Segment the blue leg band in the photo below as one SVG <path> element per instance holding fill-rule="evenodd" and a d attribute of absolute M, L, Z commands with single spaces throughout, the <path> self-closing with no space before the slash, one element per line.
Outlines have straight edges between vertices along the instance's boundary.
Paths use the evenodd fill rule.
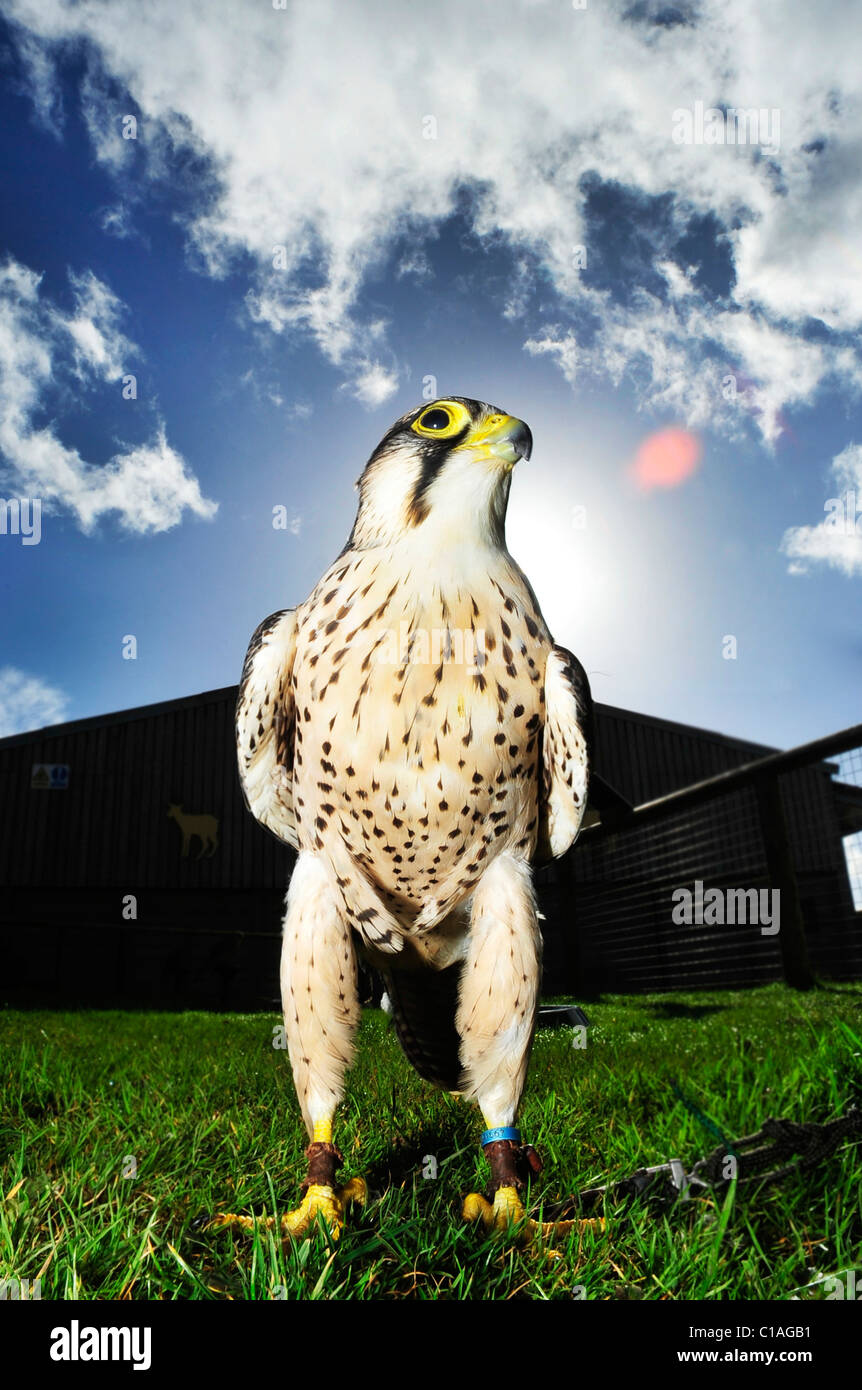
<path fill-rule="evenodd" d="M 495 1128 L 486 1130 L 481 1137 L 481 1144 L 483 1147 L 491 1143 L 506 1140 L 513 1141 L 519 1144 L 523 1141 L 519 1129 L 513 1126 L 502 1126 Z"/>

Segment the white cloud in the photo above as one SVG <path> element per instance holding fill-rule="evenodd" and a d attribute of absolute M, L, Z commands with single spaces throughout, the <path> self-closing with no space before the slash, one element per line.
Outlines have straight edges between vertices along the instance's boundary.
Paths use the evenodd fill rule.
<path fill-rule="evenodd" d="M 100 381 L 120 381 L 124 358 L 133 347 L 118 329 L 122 307 L 109 288 L 91 272 L 70 275 L 75 307 L 70 315 L 40 295 L 40 276 L 11 258 L 0 269 L 0 453 L 4 459 L 3 488 L 74 513 L 83 531 L 89 531 L 103 514 L 114 512 L 123 528 L 138 533 L 163 531 L 179 523 L 186 508 L 202 517 L 212 517 L 218 505 L 204 498 L 180 455 L 168 443 L 161 425 L 150 443 L 127 448 L 101 467 L 88 464 L 75 449 L 63 444 L 53 426 L 37 427 L 33 421 L 63 377 L 75 377 L 77 390 Z"/>
<path fill-rule="evenodd" d="M 16 45 L 22 67 L 23 85 L 33 101 L 36 122 L 43 129 L 59 138 L 66 122 L 60 87 L 56 81 L 55 67 L 51 52 L 32 35 L 20 28 L 15 34 Z"/>
<path fill-rule="evenodd" d="M 393 370 L 387 369 L 378 362 L 370 362 L 362 365 L 357 375 L 350 385 L 351 391 L 357 400 L 370 409 L 379 407 L 394 394 L 398 386 L 398 374 Z"/>
<path fill-rule="evenodd" d="M 526 351 L 532 356 L 548 355 L 555 359 L 565 378 L 573 385 L 576 379 L 578 364 L 578 345 L 574 332 L 562 330 L 558 327 L 547 327 L 542 337 L 528 339 L 524 345 Z"/>
<path fill-rule="evenodd" d="M 432 274 L 432 269 L 425 251 L 421 246 L 415 246 L 405 254 L 396 267 L 396 276 L 400 279 L 411 275 L 418 280 L 428 279 Z"/>
<path fill-rule="evenodd" d="M 811 564 L 821 563 L 840 571 L 849 577 L 862 573 L 862 446 L 851 444 L 834 458 L 830 467 L 835 494 L 824 503 L 825 518 L 814 525 L 805 525 L 787 529 L 781 543 L 781 550 L 790 559 L 789 572 L 796 574 L 807 573 Z"/>
<path fill-rule="evenodd" d="M 684 271 L 672 261 L 667 260 L 658 262 L 657 268 L 666 280 L 669 294 L 675 300 L 695 293 L 695 288 L 692 282 L 692 275 L 697 267 L 688 267 Z"/>
<path fill-rule="evenodd" d="M 101 209 L 98 215 L 99 225 L 106 234 L 121 240 L 129 239 L 138 235 L 132 224 L 128 205 L 122 201 L 118 203 Z"/>
<path fill-rule="evenodd" d="M 361 295 L 370 274 L 409 236 L 408 266 L 420 274 L 422 245 L 467 189 L 475 236 L 510 251 L 517 269 L 504 311 L 510 318 L 538 317 L 527 329 L 529 351 L 547 353 L 571 380 L 576 358 L 591 370 L 632 375 L 646 403 L 738 429 L 739 409 L 711 399 L 721 368 L 708 354 L 719 351 L 749 376 L 748 403 L 768 444 L 778 436 L 782 409 L 810 401 L 828 376 L 856 389 L 861 381 L 858 357 L 848 343 L 814 344 L 802 336 L 812 316 L 840 335 L 862 326 L 862 100 L 857 82 L 861 14 L 839 0 L 804 6 L 788 0 L 758 7 L 745 0 L 699 0 L 683 25 L 656 25 L 643 18 L 654 10 L 615 0 L 577 10 L 559 0 L 498 0 L 492 11 L 451 0 L 409 10 L 382 1 L 355 6 L 298 0 L 283 11 L 251 0 L 211 0 L 206 13 L 165 0 L 134 6 L 91 0 L 10 0 L 6 9 L 54 52 L 65 42 L 90 44 L 82 107 L 96 154 L 119 179 L 162 178 L 177 148 L 207 161 L 212 181 L 184 215 L 195 260 L 217 275 L 248 254 L 258 268 L 248 299 L 251 315 L 277 332 L 306 332 L 347 378 L 363 381 L 375 336 L 361 309 Z M 667 290 L 636 280 L 625 300 L 598 296 L 589 277 L 605 247 L 588 246 L 590 268 L 577 269 L 572 250 L 587 243 L 588 180 L 611 182 L 645 199 L 666 199 L 667 215 L 644 262 L 663 265 Z M 700 103 L 779 112 L 781 146 L 676 144 L 673 113 Z M 714 219 L 730 259 L 731 280 L 722 297 L 671 261 L 673 239 L 695 215 Z M 141 114 L 137 142 L 120 139 L 123 103 Z M 569 317 L 556 338 L 540 326 Z M 285 247 L 283 268 L 273 268 L 273 247 Z M 45 72 L 34 77 L 44 108 Z"/>
<path fill-rule="evenodd" d="M 671 291 L 668 301 L 640 288 L 624 303 L 615 303 L 609 294 L 585 290 L 582 303 L 588 307 L 596 327 L 580 340 L 573 330 L 547 324 L 523 346 L 532 355 L 544 354 L 554 358 L 567 380 L 573 383 L 579 371 L 608 377 L 617 385 L 626 374 L 635 380 L 642 405 L 678 415 L 691 427 L 709 426 L 737 435 L 745 419 L 754 419 L 763 440 L 771 446 L 783 432 L 782 411 L 790 405 L 812 404 L 821 385 L 840 382 L 855 390 L 859 383 L 859 364 L 843 346 L 809 341 L 785 327 L 739 309 L 709 308 L 692 289 L 690 279 L 672 262 L 659 266 Z"/>
<path fill-rule="evenodd" d="M 69 317 L 55 310 L 51 311 L 51 319 L 57 330 L 68 333 L 73 341 L 77 375 L 82 378 L 92 371 L 106 381 L 117 380 L 122 374 L 123 359 L 136 349 L 121 333 L 118 325 L 123 306 L 109 288 L 89 270 L 80 275 L 70 272 L 69 277 L 75 300 L 75 314 Z"/>
<path fill-rule="evenodd" d="M 13 667 L 0 668 L 0 737 L 5 737 L 62 722 L 66 718 L 68 699 L 65 693 L 42 680 Z"/>

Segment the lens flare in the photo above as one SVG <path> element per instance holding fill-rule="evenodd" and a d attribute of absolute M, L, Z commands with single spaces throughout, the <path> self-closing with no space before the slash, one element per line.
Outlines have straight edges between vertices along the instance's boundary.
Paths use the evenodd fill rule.
<path fill-rule="evenodd" d="M 655 488 L 671 488 L 679 486 L 696 470 L 702 454 L 701 440 L 692 432 L 676 427 L 669 427 L 650 434 L 640 443 L 631 471 L 637 487 L 646 492 Z"/>

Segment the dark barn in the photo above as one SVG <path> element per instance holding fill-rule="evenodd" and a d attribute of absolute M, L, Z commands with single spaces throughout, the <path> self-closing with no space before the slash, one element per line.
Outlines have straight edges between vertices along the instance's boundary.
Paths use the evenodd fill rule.
<path fill-rule="evenodd" d="M 230 1009 L 247 1011 L 278 1008 L 279 926 L 293 854 L 257 825 L 242 803 L 236 770 L 233 731 L 235 686 L 195 696 L 53 727 L 0 740 L 1 1001 L 8 1005 Z M 844 762 L 813 754 L 780 775 L 709 789 L 692 805 L 660 807 L 613 827 L 608 818 L 584 831 L 573 853 L 540 874 L 545 940 L 545 991 L 587 997 L 603 990 L 635 991 L 752 984 L 783 977 L 803 964 L 817 975 L 855 979 L 862 975 L 862 915 L 854 907 L 842 837 L 862 832 L 862 756 L 844 736 Z M 596 768 L 604 780 L 635 807 L 769 756 L 771 749 L 606 706 L 598 706 Z M 781 932 L 746 924 L 675 923 L 672 894 L 682 886 L 696 894 L 698 881 L 709 887 L 765 890 L 781 882 Z"/>

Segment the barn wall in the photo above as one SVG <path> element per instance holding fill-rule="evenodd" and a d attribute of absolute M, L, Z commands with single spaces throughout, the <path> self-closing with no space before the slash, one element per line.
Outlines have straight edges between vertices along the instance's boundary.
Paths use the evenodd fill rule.
<path fill-rule="evenodd" d="M 237 777 L 233 724 L 236 689 L 231 687 L 183 701 L 51 729 L 0 744 L 0 881 L 21 886 L 81 887 L 103 885 L 134 891 L 130 886 L 186 889 L 284 888 L 290 861 L 287 849 L 258 825 L 245 809 Z M 167 814 L 171 805 L 180 805 L 187 816 L 214 816 L 219 824 L 218 850 L 201 855 L 201 840 L 194 838 L 188 856 L 183 857 L 181 826 Z M 70 765 L 68 790 L 31 791 L 31 767 L 40 763 Z"/>
<path fill-rule="evenodd" d="M 292 852 L 257 825 L 244 807 L 236 773 L 233 722 L 236 688 L 230 687 L 193 697 L 0 740 L 0 1002 L 162 1007 L 268 1008 L 276 1005 L 279 926 Z M 599 848 L 582 848 L 539 876 L 546 942 L 546 988 L 552 991 L 675 988 L 753 982 L 781 977 L 776 940 L 747 932 L 682 935 L 669 919 L 672 888 L 699 876 L 717 885 L 740 886 L 764 880 L 763 852 L 751 793 L 739 793 L 670 824 L 614 837 Z M 760 756 L 770 749 L 605 706 L 597 706 L 597 770 L 635 805 Z M 823 765 L 789 775 L 782 782 L 815 965 L 830 974 L 857 970 L 847 934 L 856 923 L 849 900 L 834 794 Z M 214 818 L 218 841 L 203 841 L 194 833 L 184 855 L 182 826 L 168 816 L 169 806 L 181 806 L 181 816 Z M 30 785 L 35 764 L 69 764 L 67 790 L 35 790 Z M 189 832 L 214 827 L 192 819 Z"/>

